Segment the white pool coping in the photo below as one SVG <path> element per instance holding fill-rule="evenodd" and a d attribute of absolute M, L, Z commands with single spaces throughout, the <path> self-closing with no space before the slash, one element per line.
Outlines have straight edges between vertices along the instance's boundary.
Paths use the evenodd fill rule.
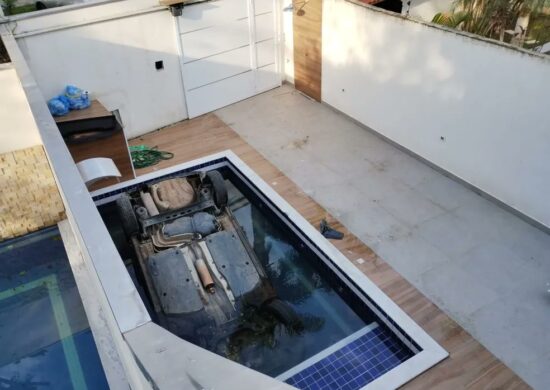
<path fill-rule="evenodd" d="M 232 151 L 227 150 L 221 152 L 146 174 L 132 180 L 110 186 L 90 193 L 93 197 L 122 189 L 180 171 L 197 167 L 198 171 L 203 170 L 199 166 L 220 159 L 225 159 L 241 172 L 249 180 L 285 215 L 333 262 L 360 290 L 376 303 L 383 312 L 388 316 L 422 349 L 412 357 L 363 387 L 362 390 L 381 389 L 392 389 L 401 386 L 447 357 L 448 353 L 365 275 L 359 270 L 333 245 L 314 227 L 291 206 Z"/>

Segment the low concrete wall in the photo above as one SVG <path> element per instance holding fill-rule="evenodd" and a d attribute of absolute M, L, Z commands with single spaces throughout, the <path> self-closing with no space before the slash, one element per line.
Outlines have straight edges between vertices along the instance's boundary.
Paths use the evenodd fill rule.
<path fill-rule="evenodd" d="M 343 0 L 325 0 L 323 14 L 323 100 L 358 121 L 547 227 L 550 227 L 550 206 L 547 199 L 550 188 L 550 117 L 547 110 L 550 97 L 550 59 L 418 22 Z"/>
<path fill-rule="evenodd" d="M 39 145 L 41 145 L 41 139 L 23 89 L 15 70 L 11 64 L 0 64 L 0 154 L 2 154 Z"/>

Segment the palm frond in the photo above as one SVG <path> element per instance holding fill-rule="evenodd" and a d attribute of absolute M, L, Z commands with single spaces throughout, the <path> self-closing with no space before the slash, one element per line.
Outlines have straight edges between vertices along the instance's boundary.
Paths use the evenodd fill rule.
<path fill-rule="evenodd" d="M 452 13 L 438 13 L 433 17 L 432 22 L 441 25 L 452 28 L 458 28 L 461 24 L 469 19 L 469 13 L 462 11 Z"/>

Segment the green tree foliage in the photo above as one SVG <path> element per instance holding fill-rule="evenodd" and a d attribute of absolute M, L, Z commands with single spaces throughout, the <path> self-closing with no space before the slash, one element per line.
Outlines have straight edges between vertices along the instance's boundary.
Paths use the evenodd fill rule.
<path fill-rule="evenodd" d="M 515 29 L 517 20 L 521 16 L 530 15 L 537 15 L 547 12 L 550 5 L 550 0 L 455 0 L 452 10 L 446 13 L 439 13 L 434 16 L 432 22 L 464 31 L 495 39 L 504 40 L 505 31 Z"/>
<path fill-rule="evenodd" d="M 15 6 L 16 0 L 3 0 L 4 10 L 6 14 L 7 15 L 11 15 Z"/>

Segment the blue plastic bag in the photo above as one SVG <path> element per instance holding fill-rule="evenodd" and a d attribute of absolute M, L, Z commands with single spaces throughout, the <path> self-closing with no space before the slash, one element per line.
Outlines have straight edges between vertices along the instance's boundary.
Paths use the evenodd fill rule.
<path fill-rule="evenodd" d="M 89 99 L 88 92 L 81 89 L 75 86 L 71 85 L 67 85 L 65 89 L 65 96 L 69 103 L 69 108 L 72 110 L 76 110 L 88 108 L 91 104 Z"/>
<path fill-rule="evenodd" d="M 53 116 L 59 116 L 66 115 L 71 110 L 76 110 L 88 108 L 91 104 L 89 99 L 88 92 L 72 85 L 67 85 L 63 94 L 53 98 L 48 101 L 48 107 Z"/>
<path fill-rule="evenodd" d="M 63 95 L 60 95 L 49 100 L 48 103 L 48 107 L 52 115 L 57 116 L 61 116 L 66 115 L 69 111 L 69 102 L 67 98 Z"/>

